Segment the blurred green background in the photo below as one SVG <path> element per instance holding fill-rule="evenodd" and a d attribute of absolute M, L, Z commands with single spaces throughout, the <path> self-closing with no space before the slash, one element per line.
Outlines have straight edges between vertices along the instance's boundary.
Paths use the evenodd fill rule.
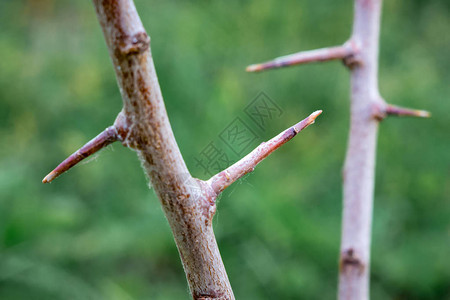
<path fill-rule="evenodd" d="M 139 1 L 135 3 L 152 40 L 152 50 L 166 105 L 178 143 L 192 174 L 207 180 L 195 160 L 208 143 L 218 141 L 219 134 L 236 116 L 247 122 L 244 110 L 260 91 L 266 93 L 283 111 L 282 116 L 271 120 L 266 128 L 257 132 L 257 143 L 268 139 L 317 109 L 325 110 L 317 122 L 258 166 L 256 171 L 228 189 L 220 199 L 214 225 L 221 253 L 237 299 L 334 299 L 336 294 L 341 217 L 341 175 L 349 124 L 349 73 L 339 62 L 301 66 L 258 74 L 244 73 L 245 65 L 304 50 L 340 44 L 349 37 L 352 21 L 352 1 L 313 0 Z M 46 0 L 0 0 L 0 299 L 189 299 L 185 277 L 171 233 L 154 192 L 149 188 L 135 153 L 116 143 L 87 163 L 78 166 L 49 185 L 42 185 L 41 179 L 62 160 L 113 122 L 121 107 L 121 99 L 103 37 L 90 1 Z M 384 3 L 380 56 L 380 90 L 386 100 L 399 105 L 430 110 L 434 116 L 430 119 L 389 119 L 380 124 L 373 231 L 371 293 L 373 299 L 450 299 L 450 135 L 450 70 L 450 6 L 448 1 L 393 1 Z"/>

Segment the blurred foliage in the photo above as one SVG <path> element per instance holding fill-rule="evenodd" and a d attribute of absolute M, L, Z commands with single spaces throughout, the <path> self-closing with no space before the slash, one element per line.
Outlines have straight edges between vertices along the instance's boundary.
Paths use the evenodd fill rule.
<path fill-rule="evenodd" d="M 325 110 L 317 122 L 261 164 L 254 173 L 229 188 L 221 198 L 214 224 L 223 259 L 236 295 L 240 299 L 334 299 L 336 294 L 341 214 L 341 172 L 348 134 L 349 74 L 338 62 L 302 66 L 258 74 L 244 73 L 246 65 L 302 50 L 340 44 L 350 35 L 352 20 L 352 1 L 271 0 L 237 1 L 148 1 L 138 0 L 136 6 L 151 37 L 153 54 L 167 108 L 178 143 L 193 174 L 206 179 L 194 160 L 208 143 L 217 140 L 220 133 L 263 90 L 284 112 L 257 135 L 261 143 L 317 109 Z M 185 277 L 171 233 L 154 193 L 148 186 L 135 154 L 119 144 L 113 145 L 87 164 L 77 166 L 50 185 L 41 185 L 42 177 L 67 156 L 112 123 L 121 108 L 121 100 L 106 47 L 90 1 L 46 0 L 0 0 L 0 213 L 0 299 L 189 299 Z M 379 134 L 371 271 L 372 299 L 450 299 L 450 151 L 449 146 L 450 112 L 450 34 L 449 1 L 393 1 L 384 4 L 380 57 L 380 90 L 389 102 L 403 106 L 426 109 L 434 113 L 431 119 L 388 119 L 381 124 Z"/>

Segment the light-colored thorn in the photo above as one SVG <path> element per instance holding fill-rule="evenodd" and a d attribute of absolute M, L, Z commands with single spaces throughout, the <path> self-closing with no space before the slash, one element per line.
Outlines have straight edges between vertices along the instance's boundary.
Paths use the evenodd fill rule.
<path fill-rule="evenodd" d="M 431 117 L 431 113 L 427 111 L 423 110 L 417 110 L 416 112 L 418 117 L 422 117 L 427 118 Z"/>
<path fill-rule="evenodd" d="M 429 118 L 431 115 L 431 113 L 427 111 L 423 110 L 419 110 L 401 107 L 393 105 L 388 105 L 385 111 L 387 115 L 402 116 L 420 117 L 425 118 Z"/>
<path fill-rule="evenodd" d="M 253 64 L 246 67 L 246 72 L 257 72 L 262 70 L 261 65 L 262 64 Z"/>
<path fill-rule="evenodd" d="M 323 62 L 332 60 L 343 59 L 355 54 L 354 46 L 353 48 L 351 43 L 347 43 L 340 46 L 311 50 L 303 51 L 289 55 L 279 57 L 267 62 L 256 64 L 249 65 L 246 69 L 247 72 L 258 72 L 260 71 L 290 66 L 318 62 Z"/>
<path fill-rule="evenodd" d="M 300 132 L 301 131 L 310 125 L 314 123 L 316 118 L 322 113 L 322 110 L 317 110 L 311 114 L 306 118 L 293 126 L 294 129 L 296 133 Z"/>
<path fill-rule="evenodd" d="M 234 182 L 246 174 L 253 171 L 256 165 L 258 164 L 269 155 L 284 144 L 291 140 L 296 134 L 313 123 L 317 117 L 322 113 L 322 110 L 317 110 L 301 121 L 285 130 L 273 138 L 266 142 L 262 143 L 256 148 L 244 157 L 223 171 L 211 177 L 207 182 L 208 184 L 217 195 Z"/>
<path fill-rule="evenodd" d="M 45 177 L 42 181 L 42 183 L 50 183 L 53 179 L 57 177 L 59 175 L 54 171 L 51 172 L 46 176 Z"/>
<path fill-rule="evenodd" d="M 316 118 L 321 114 L 322 114 L 323 111 L 322 110 L 318 110 L 314 112 L 308 117 L 310 124 L 313 124 L 314 123 Z"/>

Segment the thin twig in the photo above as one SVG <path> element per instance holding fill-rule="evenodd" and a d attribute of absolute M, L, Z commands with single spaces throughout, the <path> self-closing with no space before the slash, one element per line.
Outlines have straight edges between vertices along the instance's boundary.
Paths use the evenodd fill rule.
<path fill-rule="evenodd" d="M 279 57 L 271 61 L 259 64 L 254 64 L 247 67 L 246 70 L 248 72 L 257 72 L 272 69 L 303 64 L 314 62 L 321 62 L 340 59 L 344 59 L 351 56 L 355 54 L 355 50 L 348 42 L 346 44 L 339 46 L 299 52 L 297 53 L 285 56 Z"/>
<path fill-rule="evenodd" d="M 319 109 L 303 120 L 282 132 L 270 140 L 261 144 L 251 152 L 231 166 L 210 178 L 207 182 L 212 188 L 217 195 L 234 182 L 246 174 L 254 170 L 254 169 L 261 161 L 278 148 L 290 140 L 299 132 L 315 122 L 315 119 L 323 112 Z"/>
<path fill-rule="evenodd" d="M 57 177 L 71 168 L 84 159 L 97 152 L 103 148 L 114 142 L 118 140 L 118 137 L 116 129 L 114 126 L 110 126 L 74 153 L 72 154 L 61 163 L 41 181 L 44 183 L 49 183 Z"/>

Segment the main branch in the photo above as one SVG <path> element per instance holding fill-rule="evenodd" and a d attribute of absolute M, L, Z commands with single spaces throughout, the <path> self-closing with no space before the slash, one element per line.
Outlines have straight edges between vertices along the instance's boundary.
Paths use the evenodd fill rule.
<path fill-rule="evenodd" d="M 43 183 L 49 182 L 85 158 L 118 139 L 123 145 L 136 151 L 160 201 L 172 231 L 184 268 L 193 299 L 235 299 L 221 258 L 212 227 L 212 219 L 216 210 L 216 198 L 220 192 L 241 176 L 251 171 L 260 161 L 303 129 L 312 124 L 321 111 L 316 112 L 268 142 L 264 143 L 239 162 L 213 177 L 207 182 L 192 177 L 187 168 L 175 140 L 168 118 L 155 70 L 150 49 L 150 40 L 142 25 L 132 0 L 93 0 L 97 15 L 101 25 L 113 64 L 123 101 L 123 109 L 119 114 L 114 124 L 66 159 L 57 168 L 44 178 Z"/>
<path fill-rule="evenodd" d="M 124 104 L 122 125 L 117 130 L 123 144 L 136 151 L 160 201 L 172 231 L 183 265 L 193 299 L 234 299 L 233 293 L 220 255 L 211 224 L 216 209 L 214 192 L 203 182 L 192 177 L 185 164 L 174 137 L 164 104 L 150 49 L 150 40 L 141 22 L 132 0 L 93 0 L 97 13 L 113 63 Z"/>

